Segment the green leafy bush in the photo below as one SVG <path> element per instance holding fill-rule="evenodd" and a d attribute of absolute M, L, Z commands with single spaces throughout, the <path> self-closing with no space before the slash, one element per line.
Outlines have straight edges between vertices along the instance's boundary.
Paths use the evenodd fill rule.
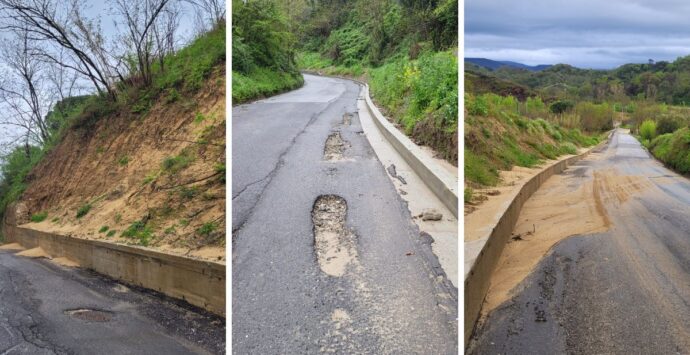
<path fill-rule="evenodd" d="M 639 130 L 640 136 L 644 139 L 649 140 L 651 141 L 656 135 L 656 123 L 652 120 L 648 119 L 643 122 L 640 126 Z"/>

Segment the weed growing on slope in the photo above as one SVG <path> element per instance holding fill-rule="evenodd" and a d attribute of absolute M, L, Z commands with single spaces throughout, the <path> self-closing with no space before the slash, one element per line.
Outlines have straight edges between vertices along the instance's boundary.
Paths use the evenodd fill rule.
<path fill-rule="evenodd" d="M 170 174 L 175 174 L 189 166 L 194 160 L 194 157 L 191 152 L 187 149 L 185 149 L 178 155 L 174 157 L 168 157 L 163 160 L 162 165 L 162 170 Z"/>
<path fill-rule="evenodd" d="M 83 205 L 77 210 L 76 217 L 77 219 L 81 218 L 87 214 L 90 210 L 92 207 L 92 205 L 88 203 L 87 203 Z"/>
<path fill-rule="evenodd" d="M 153 236 L 153 232 L 151 227 L 147 224 L 141 221 L 138 221 L 131 224 L 120 236 L 131 239 L 136 239 L 139 245 L 146 246 L 148 245 Z"/>
<path fill-rule="evenodd" d="M 36 223 L 44 221 L 47 218 L 48 214 L 48 213 L 44 211 L 32 215 L 30 219 L 32 222 L 36 222 Z"/>
<path fill-rule="evenodd" d="M 102 226 L 99 230 L 98 232 L 100 233 L 104 233 L 108 231 L 109 227 L 107 226 Z"/>

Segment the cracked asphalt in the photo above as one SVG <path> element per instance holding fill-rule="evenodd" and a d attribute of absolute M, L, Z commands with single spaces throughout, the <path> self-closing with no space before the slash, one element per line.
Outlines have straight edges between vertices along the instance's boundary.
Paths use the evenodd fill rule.
<path fill-rule="evenodd" d="M 690 180 L 671 171 L 653 158 L 634 138 L 624 131 L 617 130 L 608 146 L 564 171 L 572 188 L 593 180 L 611 225 L 607 232 L 588 235 L 574 236 L 558 243 L 523 282 L 513 290 L 513 297 L 494 310 L 478 325 L 467 352 L 473 354 L 690 354 L 690 210 Z M 608 183 L 606 177 L 626 176 L 627 183 Z"/>
<path fill-rule="evenodd" d="M 17 256 L 10 250 L 0 250 L 0 353 L 6 354 L 219 354 L 225 351 L 225 319 L 208 314 L 193 307 L 143 289 L 127 287 L 108 278 L 86 270 L 62 267 L 44 259 L 34 259 Z M 112 317 L 107 322 L 89 321 L 69 316 L 66 311 L 75 309 L 89 309 L 108 312 Z"/>
<path fill-rule="evenodd" d="M 305 75 L 305 86 L 292 92 L 233 108 L 233 170 L 232 190 L 233 202 L 232 303 L 233 307 L 232 348 L 235 354 L 276 354 L 330 352 L 344 353 L 413 354 L 457 354 L 457 289 L 448 281 L 430 247 L 431 239 L 420 234 L 404 202 L 398 195 L 384 168 L 378 160 L 362 131 L 356 105 L 360 91 L 359 85 L 351 81 L 310 75 Z M 345 224 L 355 235 L 356 260 L 348 265 L 343 277 L 329 276 L 320 269 L 314 247 L 314 234 L 311 211 L 319 195 L 337 194 L 346 200 L 348 208 Z M 345 143 L 342 161 L 329 162 L 323 160 L 325 140 L 332 132 L 339 132 Z M 352 114 L 349 124 L 342 119 L 346 113 Z"/>

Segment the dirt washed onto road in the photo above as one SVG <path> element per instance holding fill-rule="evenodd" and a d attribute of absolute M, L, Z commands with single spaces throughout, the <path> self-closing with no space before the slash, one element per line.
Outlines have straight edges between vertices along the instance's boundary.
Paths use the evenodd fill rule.
<path fill-rule="evenodd" d="M 690 315 L 687 311 L 690 303 L 690 275 L 689 271 L 690 239 L 690 181 L 666 169 L 656 161 L 625 131 L 617 130 L 606 148 L 573 165 L 562 174 L 551 177 L 525 204 L 516 227 L 493 275 L 489 292 L 482 310 L 483 315 L 468 346 L 469 354 L 502 353 L 687 353 L 690 348 Z"/>
<path fill-rule="evenodd" d="M 608 218 L 599 207 L 594 181 L 590 181 L 576 188 L 569 187 L 570 175 L 555 175 L 550 179 L 526 202 L 510 240 L 504 250 L 494 273 L 482 312 L 489 312 L 509 298 L 511 290 L 523 280 L 552 246 L 566 237 L 578 234 L 596 233 L 608 228 Z"/>

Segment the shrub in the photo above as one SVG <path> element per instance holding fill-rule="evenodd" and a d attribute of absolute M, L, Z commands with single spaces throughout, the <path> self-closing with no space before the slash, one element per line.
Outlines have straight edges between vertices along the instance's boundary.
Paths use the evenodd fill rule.
<path fill-rule="evenodd" d="M 465 97 L 465 101 L 468 112 L 469 115 L 487 116 L 489 112 L 487 103 L 483 95 L 478 96 L 474 97 L 466 93 Z"/>
<path fill-rule="evenodd" d="M 77 219 L 81 218 L 87 214 L 90 210 L 92 208 L 91 204 L 88 203 L 83 205 L 77 210 L 76 217 Z"/>
<path fill-rule="evenodd" d="M 131 224 L 121 235 L 123 237 L 133 239 L 137 239 L 140 245 L 147 246 L 153 236 L 152 232 L 152 228 L 147 224 L 142 221 L 138 221 Z"/>
<path fill-rule="evenodd" d="M 571 101 L 567 100 L 560 100 L 551 104 L 549 108 L 552 113 L 557 114 L 561 114 L 573 108 L 575 104 Z"/>
<path fill-rule="evenodd" d="M 471 201 L 473 194 L 473 189 L 470 187 L 466 187 L 464 190 L 464 202 L 466 203 Z"/>
<path fill-rule="evenodd" d="M 188 151 L 184 150 L 178 156 L 165 158 L 162 164 L 162 169 L 170 174 L 174 174 L 189 166 L 193 162 L 194 158 Z"/>
<path fill-rule="evenodd" d="M 206 237 L 210 235 L 213 231 L 217 229 L 217 225 L 213 222 L 209 222 L 204 224 L 201 227 L 196 230 L 197 234 L 201 235 Z"/>
<path fill-rule="evenodd" d="M 656 126 L 656 134 L 660 135 L 668 133 L 672 133 L 676 131 L 680 127 L 680 123 L 675 119 L 668 117 L 663 117 L 657 121 Z"/>
<path fill-rule="evenodd" d="M 110 230 L 106 235 L 106 237 L 112 237 L 118 232 L 115 230 Z"/>
<path fill-rule="evenodd" d="M 647 119 L 640 126 L 639 130 L 640 136 L 644 139 L 648 140 L 652 140 L 656 135 L 656 124 L 653 120 Z"/>
<path fill-rule="evenodd" d="M 48 213 L 44 211 L 45 212 L 40 212 L 32 215 L 30 219 L 32 222 L 36 222 L 36 223 L 44 221 L 47 218 L 48 214 Z"/>
<path fill-rule="evenodd" d="M 98 232 L 100 233 L 104 233 L 108 231 L 109 227 L 107 226 L 102 226 L 99 230 Z"/>
<path fill-rule="evenodd" d="M 588 132 L 598 132 L 608 130 L 613 127 L 613 123 L 612 119 L 613 115 L 613 110 L 611 106 L 607 104 L 596 104 L 589 102 L 579 102 L 575 108 L 576 111 L 580 118 L 582 129 Z"/>

